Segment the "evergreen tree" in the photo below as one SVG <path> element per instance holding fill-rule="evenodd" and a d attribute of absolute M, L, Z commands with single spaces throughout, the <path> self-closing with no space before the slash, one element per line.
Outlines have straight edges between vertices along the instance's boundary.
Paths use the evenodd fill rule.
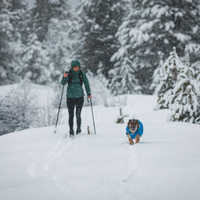
<path fill-rule="evenodd" d="M 193 68 L 197 69 L 195 71 L 196 85 L 196 87 L 198 98 L 197 114 L 197 119 L 195 120 L 199 122 L 200 120 L 200 61 L 197 61 L 197 62 L 193 64 Z"/>
<path fill-rule="evenodd" d="M 104 67 L 103 69 L 103 65 L 100 61 L 97 72 L 96 79 L 102 83 L 106 88 L 107 86 L 109 81 L 108 80 L 103 73 Z"/>
<path fill-rule="evenodd" d="M 167 54 L 173 46 L 176 46 L 178 52 L 183 52 L 184 45 L 188 44 L 189 50 L 191 54 L 191 61 L 192 63 L 199 59 L 199 55 L 198 51 L 200 48 L 200 31 L 199 27 L 200 21 L 200 0 L 178 0 L 174 1 L 168 0 L 155 0 L 151 1 L 143 0 L 132 1 L 132 10 L 119 29 L 117 34 L 118 40 L 120 43 L 120 47 L 114 56 L 118 60 L 123 60 L 126 51 L 131 61 L 140 66 L 138 74 L 139 83 L 145 90 L 151 82 L 151 78 L 154 70 L 158 64 L 159 60 L 157 54 L 159 51 L 164 53 L 164 60 Z"/>
<path fill-rule="evenodd" d="M 192 79 L 194 79 L 194 74 L 195 72 L 193 68 L 191 68 L 190 63 L 190 59 L 188 50 L 188 46 L 186 46 L 185 49 L 185 57 L 184 59 L 185 63 L 181 69 L 180 68 L 180 73 L 177 78 L 178 78 L 178 80 L 186 79 L 187 78 L 191 80 Z"/>
<path fill-rule="evenodd" d="M 70 12 L 70 7 L 67 0 L 48 0 L 42 1 L 36 0 L 35 5 L 33 9 L 33 22 L 34 28 L 31 32 L 36 34 L 39 41 L 38 43 L 40 48 L 42 52 L 39 56 L 38 60 L 43 61 L 39 58 L 44 55 L 45 59 L 43 64 L 40 68 L 46 71 L 46 81 L 51 82 L 60 81 L 60 77 L 66 69 L 70 64 L 74 52 L 74 47 L 76 43 L 76 38 L 77 32 L 75 31 L 76 23 L 71 11 Z M 43 72 L 40 73 L 43 74 Z"/>
<path fill-rule="evenodd" d="M 45 40 L 46 34 L 48 30 L 49 20 L 50 22 L 51 16 L 51 7 L 50 0 L 36 0 L 32 11 L 33 17 L 32 21 L 33 25 L 34 32 L 35 32 L 37 36 L 39 41 L 42 42 Z"/>
<path fill-rule="evenodd" d="M 74 51 L 73 46 L 76 33 L 75 31 L 72 35 L 72 30 L 74 23 L 74 19 L 67 1 L 63 0 L 59 0 L 54 4 L 52 4 L 51 11 L 52 9 L 53 17 L 48 26 L 48 30 L 46 36 L 46 40 L 45 44 L 46 48 L 48 51 L 49 60 L 49 64 L 48 64 L 51 75 L 51 79 L 54 81 L 56 80 L 60 81 L 61 73 L 62 75 L 65 70 L 66 72 L 66 67 L 70 67 L 71 59 L 72 61 L 72 56 Z"/>
<path fill-rule="evenodd" d="M 121 25 L 123 17 L 125 16 L 126 12 L 125 13 L 127 3 L 126 0 L 88 0 L 81 2 L 78 13 L 81 20 L 81 29 L 79 30 L 80 34 L 80 45 L 78 49 L 77 53 L 82 61 L 84 66 L 89 69 L 96 75 L 98 67 L 101 62 L 104 68 L 103 73 L 108 78 L 108 71 L 113 68 L 113 63 L 110 59 L 111 57 L 116 51 L 118 47 L 118 43 L 116 39 L 115 35 L 119 26 Z"/>
<path fill-rule="evenodd" d="M 199 85 L 199 90 L 200 88 L 200 70 L 199 73 L 198 72 L 196 80 L 198 85 Z M 199 95 L 200 97 L 200 94 Z"/>
<path fill-rule="evenodd" d="M 0 85 L 7 83 L 9 83 L 10 82 L 6 79 L 11 79 L 11 71 L 13 71 L 12 65 L 10 64 L 9 63 L 10 58 L 12 57 L 11 48 L 11 42 L 13 42 L 13 27 L 10 21 L 10 13 L 8 9 L 9 5 L 9 3 L 8 2 L 4 0 L 0 0 L 0 42 Z"/>
<path fill-rule="evenodd" d="M 22 59 L 23 52 L 25 48 L 27 39 L 29 32 L 28 24 L 30 23 L 31 18 L 31 14 L 27 1 L 21 0 L 9 0 L 11 3 L 11 10 L 13 14 L 12 17 L 11 23 L 13 24 L 14 32 L 15 47 L 13 46 L 14 50 L 15 48 L 14 61 L 14 72 L 16 76 L 17 74 L 18 79 L 17 81 L 18 83 L 21 78 L 19 72 L 20 72 L 23 66 Z"/>
<path fill-rule="evenodd" d="M 141 89 L 138 85 L 137 79 L 135 78 L 134 73 L 135 73 L 134 69 L 133 64 L 127 56 L 123 61 L 121 67 L 117 67 L 114 69 L 110 70 L 111 82 L 109 86 L 111 90 L 112 94 L 116 95 L 125 94 L 130 94 L 139 93 L 140 89 Z"/>
<path fill-rule="evenodd" d="M 33 13 L 33 26 L 38 38 L 40 42 L 42 42 L 48 38 L 46 38 L 49 28 L 49 24 L 50 24 L 52 19 L 64 20 L 66 16 L 67 20 L 69 20 L 69 13 L 70 6 L 69 8 L 68 0 L 46 0 L 40 1 L 42 0 L 36 0 L 35 3 L 32 13 Z"/>
<path fill-rule="evenodd" d="M 176 48 L 174 46 L 173 51 L 174 52 L 171 52 L 169 57 L 166 61 L 161 68 L 161 76 L 160 83 L 157 88 L 158 94 L 157 105 L 157 109 L 162 109 L 169 108 L 169 99 L 171 95 L 177 81 L 177 78 L 181 68 L 183 68 L 183 65 L 178 56 L 176 52 Z"/>
<path fill-rule="evenodd" d="M 198 121 L 200 121 L 200 75 L 199 75 L 196 80 L 197 88 L 196 86 L 198 98 L 198 105 L 197 108 L 198 106 L 197 111 L 197 117 L 196 121 L 200 122 Z"/>
<path fill-rule="evenodd" d="M 171 111 L 169 115 L 169 120 L 172 121 L 180 121 L 194 123 L 200 123 L 199 114 L 198 109 L 199 111 L 199 107 L 198 96 L 196 90 L 196 82 L 193 80 L 184 79 L 177 84 L 173 91 L 173 94 L 171 98 L 172 99 L 171 102 L 170 109 Z"/>
<path fill-rule="evenodd" d="M 189 58 L 189 54 L 187 48 L 185 50 L 185 65 L 183 65 L 179 75 L 178 78 L 180 80 L 176 85 L 173 91 L 173 93 L 171 97 L 170 105 L 170 109 L 169 120 L 174 121 L 180 121 L 194 123 L 200 123 L 200 119 L 198 119 L 198 109 L 199 105 L 198 100 L 198 96 L 197 91 L 198 93 L 198 88 L 195 80 L 194 79 L 194 71 L 190 66 Z"/>
<path fill-rule="evenodd" d="M 42 43 L 38 40 L 37 35 L 35 35 L 34 33 L 29 36 L 26 48 L 25 47 L 24 52 L 22 56 L 22 66 L 19 70 L 18 72 L 23 79 L 28 79 L 34 83 L 41 84 L 45 84 L 49 82 L 50 80 L 50 75 L 51 75 L 47 67 L 48 61 L 47 56 L 47 52 L 44 47 Z"/>
<path fill-rule="evenodd" d="M 111 95 L 109 90 L 106 86 L 104 81 L 103 83 L 102 80 L 97 79 L 97 78 L 92 72 L 88 70 L 86 74 L 87 74 L 87 76 L 90 81 L 91 90 L 93 95 L 93 98 L 92 103 L 95 105 L 99 105 L 99 104 L 107 106 L 108 99 L 110 99 Z M 85 101 L 84 105 L 86 106 L 90 106 L 89 101 Z"/>
<path fill-rule="evenodd" d="M 200 61 L 196 61 L 198 62 L 192 63 L 192 68 L 196 69 L 195 70 L 195 76 L 194 74 L 195 78 L 199 79 L 196 77 L 200 77 Z"/>
<path fill-rule="evenodd" d="M 16 68 L 21 64 L 19 64 L 21 56 L 22 50 L 21 35 L 20 28 L 23 22 L 21 21 L 23 14 L 26 10 L 26 3 L 21 1 L 13 0 L 0 0 L 0 85 L 5 84 L 13 83 L 13 82 L 17 81 L 18 76 L 17 78 Z"/>
<path fill-rule="evenodd" d="M 151 88 L 149 89 L 154 90 L 154 94 L 157 94 L 157 87 L 160 83 L 161 75 L 161 67 L 163 64 L 163 53 L 159 52 L 158 51 L 159 60 L 159 64 L 157 68 L 155 70 L 153 76 L 153 81 L 151 85 Z"/>
<path fill-rule="evenodd" d="M 16 40 L 20 38 L 21 42 L 24 44 L 25 44 L 25 40 L 27 36 L 27 28 L 28 24 L 31 19 L 31 13 L 26 0 L 8 0 L 11 4 L 11 10 L 13 13 L 12 17 L 11 22 L 13 25 L 15 32 L 15 38 Z"/>

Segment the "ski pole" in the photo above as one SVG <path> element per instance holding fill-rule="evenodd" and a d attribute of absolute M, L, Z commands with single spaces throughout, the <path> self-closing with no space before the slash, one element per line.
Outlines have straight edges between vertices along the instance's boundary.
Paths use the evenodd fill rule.
<path fill-rule="evenodd" d="M 59 109 L 58 110 L 56 123 L 54 133 L 55 135 L 57 131 L 57 125 L 59 117 L 60 110 L 61 106 L 62 99 L 64 88 L 64 84 L 63 86 L 61 96 L 59 105 Z"/>
<path fill-rule="evenodd" d="M 94 116 L 93 112 L 92 101 L 90 97 L 91 110 L 92 114 L 93 121 L 94 131 L 95 135 L 96 133 L 95 124 L 94 120 Z"/>

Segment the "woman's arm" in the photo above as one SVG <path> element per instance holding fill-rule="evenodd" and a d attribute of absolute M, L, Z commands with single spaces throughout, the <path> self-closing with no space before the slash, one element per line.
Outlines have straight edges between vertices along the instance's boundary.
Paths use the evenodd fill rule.
<path fill-rule="evenodd" d="M 68 72 L 66 71 L 63 75 L 61 82 L 62 85 L 65 85 L 68 81 Z"/>

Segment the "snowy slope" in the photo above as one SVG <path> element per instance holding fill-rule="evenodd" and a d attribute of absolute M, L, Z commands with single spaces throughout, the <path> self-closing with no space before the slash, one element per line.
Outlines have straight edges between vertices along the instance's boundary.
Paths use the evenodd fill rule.
<path fill-rule="evenodd" d="M 156 101 L 156 96 L 128 95 L 127 106 L 123 106 L 123 114 L 129 115 L 125 120 L 125 124 L 115 124 L 120 109 L 116 107 L 110 108 L 106 108 L 102 106 L 94 106 L 97 134 L 86 135 L 87 126 L 90 125 L 90 131 L 93 132 L 91 112 L 90 107 L 85 107 L 82 114 L 83 122 L 83 132 L 75 140 L 67 138 L 68 128 L 66 124 L 58 127 L 58 131 L 56 135 L 53 134 L 54 127 L 41 128 L 26 130 L 5 135 L 0 137 L 0 200 L 42 200 L 46 199 L 51 200 L 103 200 L 130 200 L 134 199 L 139 200 L 146 199 L 151 200 L 179 200 L 198 200 L 200 195 L 199 187 L 200 183 L 200 126 L 186 123 L 174 123 L 166 122 L 166 117 L 169 110 L 153 111 Z M 140 143 L 132 146 L 128 144 L 125 134 L 126 123 L 128 119 L 133 117 L 141 120 L 144 125 L 144 134 Z"/>

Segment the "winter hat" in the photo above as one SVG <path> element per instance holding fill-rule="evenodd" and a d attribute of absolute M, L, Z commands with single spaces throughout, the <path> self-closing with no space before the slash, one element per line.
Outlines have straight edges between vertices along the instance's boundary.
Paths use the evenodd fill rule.
<path fill-rule="evenodd" d="M 77 60 L 72 60 L 71 65 L 72 68 L 76 66 L 82 67 L 81 66 L 81 65 L 79 61 Z"/>

